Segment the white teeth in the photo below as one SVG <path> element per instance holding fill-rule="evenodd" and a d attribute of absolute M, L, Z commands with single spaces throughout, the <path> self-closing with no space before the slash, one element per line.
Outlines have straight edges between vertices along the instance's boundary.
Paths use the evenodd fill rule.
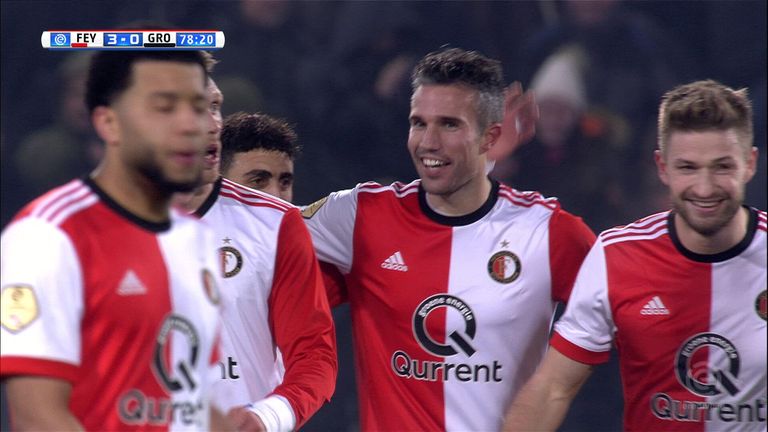
<path fill-rule="evenodd" d="M 719 201 L 710 202 L 694 201 L 693 200 L 693 204 L 699 207 L 706 208 L 710 208 L 714 207 L 718 205 Z"/>
<path fill-rule="evenodd" d="M 439 160 L 433 159 L 429 159 L 423 158 L 422 161 L 423 164 L 428 167 L 435 167 L 444 166 L 445 162 Z"/>

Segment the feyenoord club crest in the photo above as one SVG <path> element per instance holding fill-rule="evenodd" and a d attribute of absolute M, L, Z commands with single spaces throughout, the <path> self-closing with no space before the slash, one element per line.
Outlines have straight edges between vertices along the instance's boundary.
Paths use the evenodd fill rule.
<path fill-rule="evenodd" d="M 514 281 L 519 277 L 521 270 L 521 263 L 519 259 L 514 253 L 507 251 L 501 251 L 494 254 L 490 259 L 488 263 L 488 272 L 492 279 L 500 283 L 508 284 Z"/>
<path fill-rule="evenodd" d="M 755 308 L 756 312 L 763 320 L 767 320 L 768 310 L 768 290 L 763 290 L 757 297 L 755 303 Z"/>
<path fill-rule="evenodd" d="M 243 259 L 241 253 L 235 248 L 231 246 L 225 246 L 220 248 L 220 256 L 223 274 L 225 278 L 233 277 L 239 273 L 243 264 Z"/>

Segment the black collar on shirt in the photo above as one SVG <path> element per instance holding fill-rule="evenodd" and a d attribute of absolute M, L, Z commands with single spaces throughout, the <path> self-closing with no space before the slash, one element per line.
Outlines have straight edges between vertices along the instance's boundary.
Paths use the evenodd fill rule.
<path fill-rule="evenodd" d="M 202 218 L 213 205 L 216 201 L 219 195 L 221 187 L 223 181 L 221 176 L 214 182 L 214 186 L 211 192 L 200 207 L 193 213 L 197 218 Z"/>
<path fill-rule="evenodd" d="M 104 202 L 106 206 L 124 218 L 146 230 L 157 233 L 166 231 L 171 228 L 171 224 L 170 220 L 162 222 L 153 222 L 142 218 L 130 212 L 115 201 L 103 190 L 96 184 L 90 176 L 86 176 L 83 180 L 85 184 L 99 196 L 100 200 Z"/>
<path fill-rule="evenodd" d="M 676 231 L 674 220 L 675 211 L 671 211 L 668 216 L 667 223 L 669 234 L 676 249 L 683 255 L 691 260 L 704 263 L 713 263 L 725 261 L 737 256 L 746 250 L 751 243 L 755 235 L 758 223 L 757 213 L 755 209 L 744 206 L 749 212 L 749 217 L 746 234 L 742 240 L 730 249 L 716 254 L 699 254 L 685 248 L 680 240 Z"/>
<path fill-rule="evenodd" d="M 426 200 L 426 193 L 421 183 L 419 183 L 418 198 L 421 211 L 431 220 L 439 224 L 449 226 L 462 226 L 471 224 L 479 220 L 487 214 L 493 208 L 497 201 L 500 187 L 498 181 L 490 178 L 492 188 L 488 197 L 481 207 L 469 214 L 460 216 L 446 216 L 438 213 L 431 209 Z"/>

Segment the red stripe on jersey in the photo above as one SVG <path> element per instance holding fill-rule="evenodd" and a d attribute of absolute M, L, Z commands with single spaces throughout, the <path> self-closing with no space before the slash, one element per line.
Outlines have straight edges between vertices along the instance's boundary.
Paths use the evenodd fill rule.
<path fill-rule="evenodd" d="M 275 208 L 284 212 L 295 207 L 288 203 L 277 199 L 272 196 L 262 192 L 247 188 L 225 179 L 223 179 L 220 195 L 232 198 L 242 203 L 250 206 Z"/>
<path fill-rule="evenodd" d="M 49 212 L 50 214 L 46 216 L 46 220 L 53 222 L 59 215 L 68 210 L 78 206 L 85 200 L 95 196 L 88 188 L 87 192 L 82 192 L 81 195 L 77 195 L 76 191 L 72 193 L 71 200 L 64 204 L 63 204 L 58 208 Z"/>
<path fill-rule="evenodd" d="M 236 193 L 233 193 L 226 191 L 222 188 L 220 195 L 224 197 L 231 198 L 243 204 L 254 207 L 266 207 L 275 209 L 284 212 L 290 208 L 280 205 L 274 205 L 273 203 L 266 201 L 250 201 L 248 198 Z"/>
<path fill-rule="evenodd" d="M 39 217 L 48 209 L 63 199 L 65 199 L 85 187 L 81 181 L 77 180 L 74 180 L 66 184 L 50 191 L 32 201 L 26 206 L 15 216 L 13 220 L 18 220 L 29 215 L 33 215 Z"/>
<path fill-rule="evenodd" d="M 757 227 L 759 230 L 766 231 L 768 230 L 767 226 L 768 224 L 768 217 L 765 211 L 759 211 L 757 212 L 758 218 L 758 225 Z"/>
<path fill-rule="evenodd" d="M 710 324 L 711 310 L 711 265 L 682 259 L 668 235 L 649 241 L 627 241 L 605 247 L 605 260 L 608 265 L 607 272 L 608 294 L 614 324 L 619 329 L 614 340 L 619 352 L 625 399 L 625 429 L 658 430 L 671 427 L 669 421 L 656 418 L 649 407 L 654 394 L 662 392 L 674 400 L 704 402 L 705 398 L 696 395 L 689 391 L 678 381 L 676 373 L 677 354 L 685 340 L 693 334 L 707 332 Z M 706 349 L 702 349 L 689 370 L 691 374 L 698 374 L 707 368 Z M 675 422 L 675 430 L 702 430 L 702 425 L 692 422 Z"/>
<path fill-rule="evenodd" d="M 556 301 L 567 302 L 571 292 L 577 274 L 582 262 L 594 243 L 596 236 L 586 224 L 580 218 L 558 209 L 552 215 L 549 221 L 549 258 L 550 262 L 552 299 Z"/>
<path fill-rule="evenodd" d="M 24 375 L 45 376 L 63 379 L 70 382 L 74 382 L 79 373 L 77 366 L 59 361 L 47 360 L 34 358 L 11 356 L 4 356 L 2 359 L 2 372 L 4 377 L 14 375 Z"/>
<path fill-rule="evenodd" d="M 41 214 L 45 212 L 50 208 L 60 202 L 67 197 L 82 191 L 85 186 L 80 180 L 74 180 L 58 188 L 52 190 L 33 202 L 36 208 L 35 209 L 38 214 Z"/>
<path fill-rule="evenodd" d="M 296 419 L 295 429 L 301 428 L 323 403 L 330 400 L 334 390 L 337 372 L 337 361 L 334 326 L 316 257 L 309 233 L 298 210 L 294 208 L 282 218 L 278 236 L 272 287 L 269 297 L 269 321 L 271 333 L 282 354 L 285 364 L 285 372 L 282 383 L 272 391 L 286 398 L 293 408 Z M 297 320 L 297 315 L 303 319 Z"/>
<path fill-rule="evenodd" d="M 503 185 L 501 185 L 499 191 L 499 195 L 516 205 L 523 207 L 531 207 L 534 205 L 542 205 L 552 210 L 559 208 L 559 202 L 554 198 L 543 198 L 539 193 L 535 192 L 521 193 L 513 189 Z"/>
<path fill-rule="evenodd" d="M 414 335 L 413 324 L 415 311 L 424 299 L 448 291 L 453 229 L 425 219 L 419 209 L 418 194 L 412 193 L 400 198 L 381 199 L 379 194 L 359 193 L 353 247 L 355 255 L 352 269 L 347 278 L 350 287 L 364 286 L 364 290 L 349 289 L 350 310 L 354 324 L 353 333 L 356 346 L 368 348 L 363 352 L 357 351 L 357 381 L 360 404 L 361 430 L 445 430 L 443 370 L 430 369 L 428 365 L 446 360 L 426 351 L 418 342 L 415 336 L 403 338 L 403 335 Z M 439 307 L 429 314 L 425 324 L 427 333 L 438 343 L 446 343 L 446 308 Z M 383 268 L 385 261 L 398 251 L 409 271 L 401 271 Z M 413 240 L 413 225 L 431 233 L 428 239 Z M 379 323 L 389 323 L 389 328 L 382 328 Z M 380 412 L 383 406 L 387 407 L 387 413 Z M 428 379 L 418 379 L 420 373 Z M 425 269 L 419 273 L 411 269 Z M 379 391 L 391 388 L 395 391 Z"/>
<path fill-rule="evenodd" d="M 590 351 L 572 343 L 555 331 L 550 341 L 551 346 L 564 355 L 576 361 L 586 364 L 595 365 L 607 362 L 610 357 L 610 351 L 600 352 L 596 352 Z"/>
<path fill-rule="evenodd" d="M 623 226 L 614 228 L 604 231 L 601 235 L 603 241 L 611 240 L 622 237 L 644 235 L 651 235 L 667 229 L 666 221 L 668 216 L 668 212 L 664 212 L 647 217 L 630 224 Z"/>
<path fill-rule="evenodd" d="M 120 401 L 130 385 L 148 398 L 169 399 L 169 391 L 160 385 L 156 374 L 146 374 L 147 367 L 154 367 L 154 352 L 160 327 L 172 309 L 169 284 L 170 279 L 162 252 L 155 234 L 126 221 L 103 203 L 99 204 L 77 213 L 78 217 L 67 219 L 61 226 L 71 239 L 79 257 L 85 290 L 81 340 L 82 358 L 78 377 L 70 398 L 70 409 L 83 423 L 87 430 L 117 430 L 126 428 L 117 415 Z M 125 295 L 127 283 L 131 289 Z"/>
<path fill-rule="evenodd" d="M 373 193 L 390 192 L 394 193 L 397 197 L 401 198 L 409 194 L 417 192 L 420 184 L 418 180 L 408 184 L 404 184 L 400 182 L 396 182 L 390 185 L 384 186 L 374 182 L 369 182 L 362 184 L 358 187 L 359 192 Z"/>

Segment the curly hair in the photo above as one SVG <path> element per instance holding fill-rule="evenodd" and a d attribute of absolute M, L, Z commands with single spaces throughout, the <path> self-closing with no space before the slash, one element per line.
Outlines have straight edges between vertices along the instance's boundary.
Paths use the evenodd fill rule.
<path fill-rule="evenodd" d="M 227 117 L 224 122 L 221 134 L 222 149 L 221 160 L 221 168 L 222 172 L 228 171 L 233 161 L 235 154 L 258 149 L 281 152 L 287 155 L 291 160 L 295 160 L 300 154 L 301 148 L 298 142 L 298 136 L 289 123 L 282 119 L 259 113 L 250 114 L 243 112 L 238 112 Z"/>

